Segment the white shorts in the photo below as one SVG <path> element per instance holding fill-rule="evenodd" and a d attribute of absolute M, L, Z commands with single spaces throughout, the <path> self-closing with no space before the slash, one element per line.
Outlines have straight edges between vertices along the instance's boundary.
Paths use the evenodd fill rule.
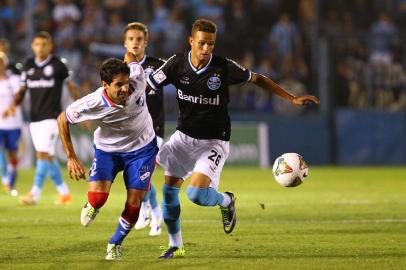
<path fill-rule="evenodd" d="M 52 156 L 55 154 L 56 143 L 58 136 L 58 128 L 56 119 L 48 119 L 44 120 L 35 122 L 31 122 L 29 126 L 31 135 L 35 150 L 38 152 L 45 152 Z"/>
<path fill-rule="evenodd" d="M 157 156 L 157 162 L 165 169 L 165 175 L 170 176 L 177 177 L 185 179 L 190 176 L 193 172 L 199 172 L 208 176 L 211 180 L 211 187 L 217 189 L 219 185 L 220 175 L 225 162 L 229 155 L 229 142 L 220 140 L 210 139 L 212 140 L 195 139 L 177 130 L 161 148 Z"/>

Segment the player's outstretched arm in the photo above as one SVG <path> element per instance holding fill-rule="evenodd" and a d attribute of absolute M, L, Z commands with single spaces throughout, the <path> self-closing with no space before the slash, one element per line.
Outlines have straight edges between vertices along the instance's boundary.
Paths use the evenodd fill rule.
<path fill-rule="evenodd" d="M 250 81 L 256 85 L 264 89 L 271 91 L 276 94 L 292 103 L 292 104 L 299 105 L 307 105 L 312 103 L 317 104 L 321 103 L 317 97 L 311 95 L 295 96 L 291 94 L 284 89 L 279 85 L 269 78 L 261 74 L 255 73 L 253 71 Z"/>
<path fill-rule="evenodd" d="M 8 117 L 14 116 L 16 111 L 16 107 L 21 104 L 25 95 L 27 88 L 26 86 L 21 86 L 19 91 L 18 91 L 14 97 L 13 103 L 7 108 L 2 115 L 3 118 Z"/>
<path fill-rule="evenodd" d="M 67 165 L 68 171 L 70 178 L 78 180 L 82 179 L 86 179 L 85 173 L 85 169 L 80 161 L 77 157 L 73 146 L 70 134 L 69 124 L 64 111 L 57 118 L 59 133 L 65 152 L 67 156 Z"/>

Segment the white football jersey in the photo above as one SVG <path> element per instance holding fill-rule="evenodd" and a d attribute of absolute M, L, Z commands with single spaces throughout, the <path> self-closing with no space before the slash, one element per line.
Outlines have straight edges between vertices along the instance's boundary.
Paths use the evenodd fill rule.
<path fill-rule="evenodd" d="M 16 75 L 8 75 L 5 80 L 0 80 L 0 129 L 18 129 L 22 127 L 23 121 L 21 107 L 17 106 L 16 112 L 14 116 L 3 118 L 2 115 L 9 107 L 13 102 L 15 94 L 19 91 L 20 87 L 20 77 Z"/>
<path fill-rule="evenodd" d="M 146 84 L 142 67 L 136 63 L 130 63 L 130 81 L 133 91 L 126 102 L 125 106 L 115 104 L 107 95 L 106 91 L 102 87 L 69 105 L 66 110 L 66 116 L 69 122 L 73 124 L 88 120 L 95 120 L 99 126 L 94 133 L 94 142 L 97 148 L 106 152 L 129 152 L 137 150 L 143 147 L 152 141 L 155 136 L 151 117 L 148 111 L 145 90 Z"/>

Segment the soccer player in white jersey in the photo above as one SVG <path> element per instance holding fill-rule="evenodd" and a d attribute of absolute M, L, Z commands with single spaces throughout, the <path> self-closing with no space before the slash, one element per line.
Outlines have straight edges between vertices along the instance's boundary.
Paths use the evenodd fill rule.
<path fill-rule="evenodd" d="M 147 26 L 139 22 L 134 22 L 127 25 L 124 30 L 124 45 L 127 51 L 134 53 L 138 62 L 143 68 L 146 77 L 162 65 L 165 61 L 145 54 L 148 41 L 148 30 Z M 150 225 L 149 236 L 157 236 L 161 234 L 163 221 L 162 212 L 157 200 L 156 190 L 151 180 L 151 186 L 149 191 L 145 197 L 142 203 L 139 217 L 134 227 L 137 231 Z M 156 91 L 152 90 L 148 92 L 146 102 L 153 121 L 154 128 L 157 138 L 158 148 L 162 145 L 164 134 L 164 99 L 163 88 Z"/>
<path fill-rule="evenodd" d="M 187 189 L 187 197 L 194 203 L 201 206 L 220 206 L 224 231 L 228 234 L 232 232 L 236 223 L 235 200 L 234 194 L 230 192 L 221 193 L 217 191 L 219 185 L 221 172 L 229 153 L 229 142 L 231 131 L 231 122 L 228 113 L 229 92 L 228 85 L 251 82 L 264 89 L 280 96 L 293 104 L 302 105 L 308 102 L 318 104 L 319 100 L 313 96 L 306 95 L 297 97 L 290 94 L 266 76 L 252 72 L 229 59 L 213 54 L 217 27 L 211 20 L 198 19 L 193 25 L 189 41 L 191 51 L 174 55 L 167 60 L 165 64 L 148 77 L 148 83 L 154 90 L 171 83 L 177 88 L 177 98 L 179 106 L 179 113 L 177 130 L 161 148 L 156 160 L 165 170 L 165 183 L 163 189 L 163 216 L 169 232 L 169 246 L 159 257 L 166 259 L 183 256 L 185 252 L 180 225 L 180 204 L 178 196 L 180 188 L 186 178 L 190 177 Z"/>
<path fill-rule="evenodd" d="M 93 221 L 101 208 L 107 200 L 111 186 L 118 172 L 123 171 L 124 180 L 127 190 L 127 199 L 115 233 L 108 242 L 106 260 L 117 260 L 121 258 L 121 245 L 124 239 L 133 227 L 139 216 L 141 202 L 150 187 L 150 179 L 155 167 L 155 159 L 158 149 L 151 118 L 146 103 L 146 86 L 143 69 L 136 61 L 134 54 L 126 52 L 125 63 L 117 59 L 109 59 L 103 63 L 100 73 L 102 86 L 94 92 L 80 99 L 68 106 L 65 113 L 61 113 L 58 118 L 58 124 L 63 145 L 68 158 L 67 163 L 68 172 L 71 178 L 85 179 L 85 170 L 76 155 L 70 138 L 69 125 L 92 119 L 98 126 L 94 133 L 94 159 L 89 173 L 88 192 L 88 201 L 82 210 L 81 217 L 81 224 L 88 227 Z"/>
<path fill-rule="evenodd" d="M 3 177 L 2 181 L 4 189 L 13 196 L 17 196 L 17 192 L 15 188 L 15 182 L 17 175 L 17 171 L 18 157 L 17 159 L 18 144 L 21 134 L 21 128 L 23 122 L 21 108 L 17 107 L 14 117 L 0 117 L 0 148 L 4 149 L 7 153 L 7 173 L 6 177 Z M 7 73 L 7 67 L 9 62 L 6 54 L 0 51 L 0 115 L 2 115 L 7 108 L 12 104 L 14 96 L 19 91 L 20 80 L 19 76 L 11 73 Z"/>
<path fill-rule="evenodd" d="M 21 78 L 21 86 L 19 91 L 16 95 L 12 104 L 3 115 L 9 116 L 14 115 L 16 107 L 22 102 L 26 92 L 29 91 L 30 95 L 30 131 L 36 154 L 37 160 L 33 186 L 28 193 L 20 198 L 20 203 L 24 205 L 34 205 L 38 203 L 44 182 L 48 175 L 56 187 L 59 194 L 56 204 L 68 204 L 73 200 L 68 187 L 63 179 L 58 162 L 54 156 L 58 134 L 58 130 L 56 118 L 62 110 L 61 105 L 62 92 L 63 84 L 66 84 L 73 98 L 75 99 L 79 98 L 78 89 L 70 77 L 66 65 L 56 56 L 52 54 L 53 45 L 52 36 L 48 33 L 43 31 L 35 34 L 31 46 L 34 53 L 34 57 L 30 57 L 25 61 Z"/>

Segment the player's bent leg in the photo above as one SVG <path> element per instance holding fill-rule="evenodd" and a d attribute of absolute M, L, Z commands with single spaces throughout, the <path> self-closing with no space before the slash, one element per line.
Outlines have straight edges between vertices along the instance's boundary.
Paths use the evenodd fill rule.
<path fill-rule="evenodd" d="M 58 205 L 63 205 L 70 204 L 72 201 L 72 196 L 67 185 L 63 180 L 60 167 L 58 162 L 55 158 L 51 157 L 50 158 L 50 163 L 48 172 L 51 179 L 56 187 L 57 191 L 58 191 L 59 195 L 58 199 L 54 203 Z"/>
<path fill-rule="evenodd" d="M 184 252 L 182 236 L 181 237 L 180 214 L 181 209 L 178 196 L 179 194 L 180 188 L 183 182 L 183 179 L 177 177 L 165 176 L 165 183 L 163 187 L 163 198 L 162 205 L 163 217 L 168 230 L 169 240 L 169 245 L 167 249 L 163 251 L 159 258 L 168 259 L 175 257 L 179 257 L 184 256 Z"/>
<path fill-rule="evenodd" d="M 203 206 L 214 206 L 219 205 L 220 207 L 224 231 L 228 234 L 232 232 L 236 224 L 235 198 L 233 193 L 230 192 L 220 193 L 215 189 L 210 186 L 211 181 L 209 177 L 202 173 L 194 171 L 190 179 L 190 184 L 187 189 L 187 195 L 190 200 L 196 204 Z"/>
<path fill-rule="evenodd" d="M 162 226 L 163 218 L 161 209 L 158 203 L 156 194 L 156 190 L 153 184 L 151 182 L 151 187 L 149 193 L 149 199 L 151 207 L 151 221 L 150 226 L 151 228 L 149 234 L 151 236 L 157 236 L 161 234 L 162 230 Z"/>
<path fill-rule="evenodd" d="M 101 180 L 99 181 L 95 181 L 89 182 L 88 187 L 88 202 L 84 206 L 81 212 L 81 224 L 86 227 L 90 226 L 93 222 L 99 212 L 99 210 L 106 202 L 108 198 L 110 189 L 112 184 L 112 182 L 108 180 Z"/>
<path fill-rule="evenodd" d="M 124 210 L 119 218 L 118 226 L 115 232 L 109 241 L 107 248 L 106 260 L 120 260 L 122 255 L 121 252 L 121 247 L 122 243 L 125 238 L 129 233 L 137 220 L 139 215 L 141 202 L 147 192 L 143 190 L 133 189 L 127 189 L 127 199 Z"/>

